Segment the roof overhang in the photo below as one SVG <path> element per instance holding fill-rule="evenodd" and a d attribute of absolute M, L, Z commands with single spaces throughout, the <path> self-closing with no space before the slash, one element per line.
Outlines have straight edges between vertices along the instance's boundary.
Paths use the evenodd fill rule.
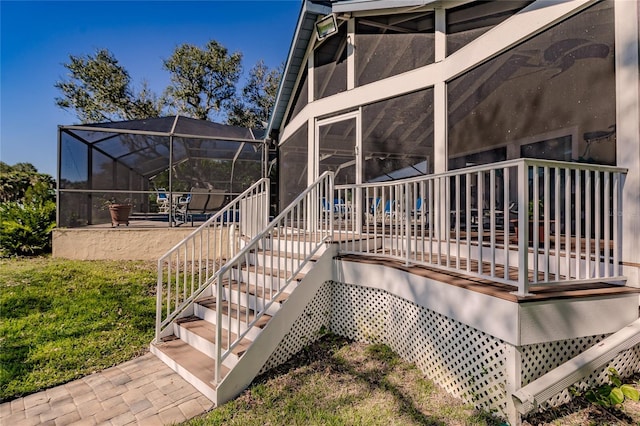
<path fill-rule="evenodd" d="M 318 18 L 332 13 L 332 8 L 328 2 L 316 2 L 309 0 L 304 0 L 302 6 L 293 38 L 289 51 L 282 78 L 280 82 L 272 115 L 268 125 L 266 135 L 269 136 L 274 129 L 279 129 L 284 117 L 285 112 L 295 86 L 295 84 L 308 48 L 309 44 L 315 40 L 315 24 Z"/>

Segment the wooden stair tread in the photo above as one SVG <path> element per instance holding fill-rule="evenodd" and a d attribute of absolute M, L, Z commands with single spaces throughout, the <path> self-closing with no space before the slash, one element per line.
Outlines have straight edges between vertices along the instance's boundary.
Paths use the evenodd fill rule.
<path fill-rule="evenodd" d="M 215 361 L 203 353 L 176 337 L 171 340 L 171 335 L 168 339 L 164 339 L 161 343 L 155 344 L 156 349 L 162 352 L 176 363 L 186 370 L 205 384 L 213 389 L 217 388 L 212 383 L 215 379 Z M 226 367 L 222 365 L 221 378 L 225 376 L 230 370 Z"/>
<path fill-rule="evenodd" d="M 222 304 L 222 313 L 229 316 L 234 319 L 238 319 L 238 310 L 241 316 L 241 319 L 247 318 L 247 309 L 248 311 L 248 319 L 250 323 L 255 317 L 255 310 L 242 306 L 241 305 L 239 311 L 237 303 L 229 303 L 225 301 Z M 215 296 L 211 296 L 195 301 L 200 305 L 212 310 L 215 310 L 216 306 L 216 300 Z M 268 323 L 272 316 L 264 313 L 256 323 L 255 326 L 259 328 L 263 328 Z"/>
<path fill-rule="evenodd" d="M 256 271 L 260 274 L 272 276 L 278 278 L 283 278 L 280 273 L 283 270 L 279 268 L 270 268 L 263 266 L 248 265 L 244 265 L 241 270 L 251 273 L 255 273 Z M 296 281 L 300 281 L 306 276 L 306 272 L 299 272 L 295 278 Z"/>
<path fill-rule="evenodd" d="M 176 321 L 180 326 L 208 341 L 215 344 L 216 338 L 216 326 L 207 321 L 206 321 L 195 316 L 191 316 Z M 244 338 L 233 348 L 232 353 L 239 357 L 242 356 L 251 345 L 251 340 Z M 230 332 L 224 328 L 222 328 L 221 343 L 223 349 L 227 349 L 229 340 L 235 341 L 237 337 L 236 333 Z"/>
<path fill-rule="evenodd" d="M 252 254 L 259 256 L 264 256 L 268 258 L 273 255 L 274 259 L 281 258 L 291 259 L 298 260 L 305 260 L 305 254 L 303 253 L 292 252 L 291 250 L 287 250 L 285 254 L 285 249 L 279 250 L 281 251 L 275 250 L 276 251 L 270 250 L 260 250 Z M 321 256 L 321 254 L 316 253 L 310 257 L 310 261 L 317 261 Z"/>
<path fill-rule="evenodd" d="M 228 286 L 232 291 L 236 292 L 240 286 L 240 292 L 246 294 L 250 296 L 256 296 L 259 298 L 263 298 L 263 296 L 268 287 L 264 288 L 260 285 L 256 286 L 255 284 L 239 283 L 235 282 Z M 289 298 L 289 293 L 285 293 L 283 292 L 275 298 L 275 302 L 279 303 L 283 303 Z M 275 293 L 276 289 L 272 292 Z"/>

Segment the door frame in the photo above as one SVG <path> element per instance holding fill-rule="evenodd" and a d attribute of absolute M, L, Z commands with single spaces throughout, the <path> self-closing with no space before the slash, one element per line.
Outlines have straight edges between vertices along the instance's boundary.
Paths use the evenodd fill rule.
<path fill-rule="evenodd" d="M 348 120 L 355 119 L 356 136 L 354 151 L 356 178 L 355 184 L 362 184 L 362 140 L 361 117 L 361 110 L 359 109 L 354 111 L 322 119 L 316 118 L 314 128 L 314 142 L 313 147 L 314 157 L 314 161 L 310 170 L 310 182 L 314 181 L 319 177 L 320 149 L 320 127 Z"/>

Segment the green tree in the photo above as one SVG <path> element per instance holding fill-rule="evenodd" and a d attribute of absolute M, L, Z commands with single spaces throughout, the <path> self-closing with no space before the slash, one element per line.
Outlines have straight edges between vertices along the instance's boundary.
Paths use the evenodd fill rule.
<path fill-rule="evenodd" d="M 66 80 L 55 83 L 55 87 L 60 90 L 62 96 L 55 99 L 56 105 L 64 109 L 74 111 L 82 123 L 129 120 L 161 116 L 161 106 L 155 95 L 149 89 L 147 83 L 143 81 L 141 90 L 137 92 L 133 89 L 129 73 L 119 63 L 113 54 L 106 49 L 98 49 L 94 55 L 69 56 L 70 61 L 64 65 L 69 72 Z"/>
<path fill-rule="evenodd" d="M 242 53 L 237 52 L 229 55 L 228 50 L 217 42 L 213 40 L 207 43 L 204 49 L 188 44 L 179 45 L 170 58 L 163 62 L 163 66 L 171 75 L 171 82 L 165 92 L 165 101 L 167 106 L 178 113 L 202 120 L 212 120 L 214 114 L 222 111 L 235 94 L 235 85 L 240 77 Z"/>
<path fill-rule="evenodd" d="M 28 189 L 42 183 L 50 189 L 50 198 L 53 198 L 55 185 L 54 179 L 50 175 L 38 173 L 36 168 L 31 163 L 18 163 L 12 166 L 0 161 L 0 202 L 22 201 Z"/>
<path fill-rule="evenodd" d="M 257 129 L 264 129 L 268 120 L 272 109 L 275 103 L 279 82 L 282 74 L 283 66 L 270 70 L 261 59 L 249 72 L 249 76 L 246 84 L 242 90 L 239 96 L 234 97 L 231 105 L 229 111 L 227 123 L 233 125 Z"/>

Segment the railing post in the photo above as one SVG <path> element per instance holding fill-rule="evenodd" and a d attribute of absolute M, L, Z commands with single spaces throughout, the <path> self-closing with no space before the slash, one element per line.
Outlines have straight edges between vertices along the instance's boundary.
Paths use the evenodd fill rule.
<path fill-rule="evenodd" d="M 405 201 L 404 199 L 405 207 L 404 211 L 405 215 L 405 265 L 409 266 L 410 262 L 411 248 L 411 215 L 412 205 L 411 200 L 410 187 L 408 183 L 404 183 Z"/>
<path fill-rule="evenodd" d="M 156 311 L 155 334 L 155 342 L 156 344 L 160 342 L 160 335 L 162 311 L 163 299 L 162 295 L 163 281 L 162 264 L 162 260 L 159 260 L 157 266 L 157 283 L 156 296 Z"/>
<path fill-rule="evenodd" d="M 520 230 L 518 234 L 518 290 L 516 294 L 520 296 L 525 296 L 530 295 L 529 290 L 529 285 L 528 268 L 529 262 L 528 258 L 529 254 L 528 245 L 529 238 L 528 207 L 529 198 L 528 183 L 528 164 L 523 160 L 518 163 L 518 194 L 517 198 L 518 206 L 518 225 Z M 534 256 L 536 254 L 534 249 Z"/>
<path fill-rule="evenodd" d="M 334 238 L 334 213 L 335 209 L 334 200 L 334 193 L 335 189 L 334 185 L 333 174 L 328 175 L 328 193 L 326 195 L 330 204 L 330 213 L 329 217 L 330 223 L 330 227 L 329 234 L 332 239 Z"/>
<path fill-rule="evenodd" d="M 626 178 L 626 174 L 616 172 L 614 175 L 613 201 L 614 215 L 613 231 L 614 229 L 613 259 L 614 269 L 613 276 L 621 276 L 624 272 L 621 261 L 622 257 L 623 241 L 623 219 L 622 221 L 623 207 L 622 203 L 623 197 L 623 189 Z"/>
<path fill-rule="evenodd" d="M 222 314 L 221 310 L 222 288 L 220 284 L 221 276 L 218 276 L 214 281 L 216 288 L 216 335 L 215 339 L 216 345 L 215 368 L 215 383 L 216 385 L 220 383 L 220 372 L 222 363 L 221 359 L 222 355 Z M 230 331 L 231 324 L 229 322 L 228 326 Z"/>

